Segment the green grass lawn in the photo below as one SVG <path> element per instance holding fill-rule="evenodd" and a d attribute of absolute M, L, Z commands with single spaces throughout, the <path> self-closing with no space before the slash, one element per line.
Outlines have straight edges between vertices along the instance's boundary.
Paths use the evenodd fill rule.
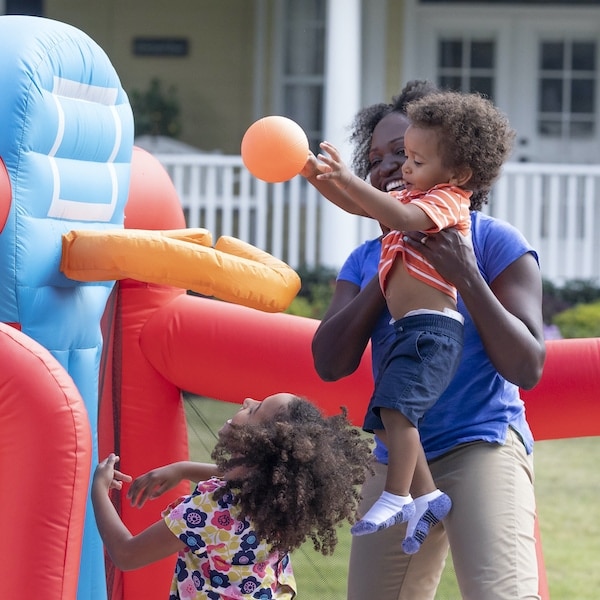
<path fill-rule="evenodd" d="M 545 563 L 552 600 L 597 600 L 600 588 L 600 570 L 597 565 L 600 552 L 600 476 L 598 468 L 600 461 L 600 438 L 582 438 L 578 439 L 538 442 L 535 449 L 536 491 Z M 339 543 L 333 556 L 324 557 L 313 550 L 310 542 L 293 554 L 293 562 L 299 589 L 299 599 L 344 600 L 346 591 L 346 573 L 350 542 L 349 525 L 343 525 L 339 531 Z M 208 461 L 215 441 L 215 431 L 240 407 L 187 395 L 185 402 L 189 433 L 190 455 L 193 460 Z M 436 598 L 438 600 L 461 600 L 449 559 Z"/>

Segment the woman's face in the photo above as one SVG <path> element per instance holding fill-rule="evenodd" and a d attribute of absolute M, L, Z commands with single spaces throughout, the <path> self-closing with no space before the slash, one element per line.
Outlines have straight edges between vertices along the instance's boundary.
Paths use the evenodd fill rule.
<path fill-rule="evenodd" d="M 402 173 L 402 166 L 406 159 L 405 153 L 404 138 L 409 122 L 406 116 L 398 112 L 391 112 L 380 120 L 373 132 L 369 154 L 370 172 L 370 183 L 377 189 L 388 192 L 402 189 L 404 185 Z"/>
<path fill-rule="evenodd" d="M 271 420 L 279 411 L 287 406 L 296 396 L 289 393 L 279 393 L 267 397 L 261 401 L 250 398 L 246 398 L 242 404 L 241 408 L 224 424 L 219 433 L 225 430 L 232 424 L 238 425 L 251 424 L 259 424 Z"/>

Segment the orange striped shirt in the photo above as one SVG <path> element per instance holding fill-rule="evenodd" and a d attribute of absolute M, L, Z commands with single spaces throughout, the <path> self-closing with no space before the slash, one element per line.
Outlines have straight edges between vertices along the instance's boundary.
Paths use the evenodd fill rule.
<path fill-rule="evenodd" d="M 470 197 L 472 192 L 447 184 L 441 184 L 425 192 L 417 190 L 394 192 L 389 193 L 402 202 L 414 204 L 421 208 L 434 223 L 433 227 L 421 233 L 435 233 L 450 227 L 455 227 L 465 236 L 470 235 Z M 456 301 L 457 293 L 455 288 L 441 276 L 421 254 L 404 243 L 403 238 L 404 232 L 395 230 L 390 232 L 383 238 L 379 270 L 379 278 L 381 289 L 385 292 L 386 280 L 394 261 L 398 254 L 402 254 L 405 267 L 410 274 L 420 280 L 445 293 Z"/>

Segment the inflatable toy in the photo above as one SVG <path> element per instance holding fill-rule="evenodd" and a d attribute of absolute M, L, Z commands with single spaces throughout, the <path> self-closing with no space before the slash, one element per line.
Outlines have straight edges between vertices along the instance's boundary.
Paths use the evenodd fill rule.
<path fill-rule="evenodd" d="M 194 300 L 198 315 L 183 309 L 179 320 L 169 323 L 165 315 L 158 313 L 149 321 L 141 335 L 141 345 L 148 358 L 158 371 L 165 372 L 181 387 L 200 395 L 236 403 L 248 396 L 259 398 L 284 389 L 310 398 L 331 414 L 339 412 L 339 406 L 348 406 L 350 419 L 357 425 L 361 425 L 373 385 L 370 363 L 370 346 L 366 351 L 357 370 L 351 375 L 339 381 L 327 383 L 320 380 L 314 370 L 311 351 L 311 340 L 318 325 L 317 321 L 284 314 L 264 314 L 242 307 L 200 299 L 180 297 L 173 302 L 182 307 Z M 542 379 L 536 388 L 522 393 L 530 425 L 537 440 L 600 435 L 600 404 L 597 391 L 600 386 L 600 338 L 547 341 L 547 358 Z M 539 571 L 539 592 L 543 600 L 550 598 L 541 541 L 537 544 Z M 164 352 L 151 342 L 160 332 L 169 338 L 178 338 L 178 345 L 168 343 L 171 352 Z M 535 536 L 540 541 L 539 525 L 536 520 Z M 204 341 L 202 346 L 194 342 L 200 339 Z"/>
<path fill-rule="evenodd" d="M 63 236 L 63 250 L 60 268 L 68 277 L 81 281 L 104 281 L 130 278 L 158 284 L 166 284 L 196 292 L 200 294 L 270 312 L 278 312 L 286 309 L 300 289 L 300 278 L 287 264 L 245 242 L 228 236 L 220 237 L 213 249 L 211 233 L 203 229 L 189 229 L 153 232 L 129 230 L 102 232 L 72 231 Z"/>
<path fill-rule="evenodd" d="M 270 183 L 284 182 L 298 175 L 307 161 L 309 150 L 309 145 L 307 137 L 304 131 L 297 123 L 290 119 L 282 116 L 267 116 L 253 123 L 244 134 L 241 144 L 241 156 L 245 166 L 255 177 Z"/>
<path fill-rule="evenodd" d="M 133 119 L 128 99 L 108 58 L 99 46 L 78 29 L 49 19 L 14 15 L 0 16 L 0 113 L 3 117 L 0 133 L 1 185 L 0 217 L 3 221 L 0 244 L 0 322 L 17 324 L 22 332 L 46 348 L 72 378 L 87 410 L 93 443 L 91 455 L 86 457 L 88 474 L 97 453 L 96 437 L 100 357 L 102 344 L 100 321 L 114 282 L 84 284 L 67 279 L 59 270 L 62 234 L 74 229 L 122 229 L 124 209 L 128 194 L 133 137 Z M 103 550 L 89 502 L 85 514 L 78 597 L 85 600 L 106 597 Z M 11 555 L 30 556 L 29 541 L 22 535 L 20 546 L 6 547 L 2 541 L 2 560 Z M 30 561 L 23 560 L 12 576 L 23 579 L 32 577 Z M 38 457 L 49 471 L 59 473 L 65 461 L 54 464 L 46 461 L 49 450 Z M 52 597 L 44 591 L 29 597 Z M 0 591 L 1 598 L 18 597 Z M 9 369 L 12 362 L 3 363 L 3 369 Z M 44 535 L 54 535 L 50 526 Z"/>
<path fill-rule="evenodd" d="M 372 386 L 369 348 L 355 373 L 339 382 L 325 383 L 314 373 L 310 345 L 318 321 L 253 308 L 263 302 L 252 295 L 247 307 L 186 294 L 188 279 L 155 274 L 153 260 L 131 266 L 111 265 L 111 280 L 92 279 L 91 265 L 79 264 L 78 280 L 66 277 L 59 269 L 85 254 L 69 240 L 93 238 L 101 272 L 115 258 L 114 243 L 125 238 L 130 246 L 141 240 L 152 256 L 189 254 L 190 270 L 201 278 L 205 250 L 218 254 L 202 231 L 181 234 L 186 225 L 177 195 L 165 171 L 153 157 L 132 146 L 130 107 L 106 58 L 86 36 L 71 27 L 45 19 L 0 16 L 0 73 L 3 83 L 0 105 L 8 117 L 0 134 L 0 322 L 14 323 L 22 332 L 0 323 L 0 359 L 3 365 L 0 423 L 0 475 L 12 484 L 1 488 L 0 598 L 43 597 L 48 600 L 101 599 L 110 594 L 111 600 L 166 600 L 175 560 L 169 559 L 135 572 L 121 573 L 109 565 L 105 573 L 103 553 L 86 500 L 90 469 L 100 453 L 118 452 L 123 470 L 135 476 L 164 463 L 188 458 L 187 433 L 181 390 L 234 403 L 285 389 L 309 397 L 331 413 L 346 405 L 355 424 L 361 421 Z M 600 434 L 600 408 L 596 392 L 600 377 L 600 339 L 548 341 L 548 357 L 541 383 L 523 396 L 536 439 Z M 189 488 L 184 484 L 138 511 L 117 495 L 116 502 L 124 520 L 133 533 L 152 523 L 165 505 Z M 29 527 L 35 528 L 36 574 L 31 575 L 31 549 L 31 537 L 23 534 L 22 523 L 13 518 L 16 501 L 20 509 L 31 512 Z M 272 293 L 283 305 L 297 281 L 280 262 L 271 259 L 283 290 Z M 228 293 L 225 270 L 210 292 Z M 540 594 L 549 598 L 540 551 Z M 261 258 L 256 293 L 259 298 L 264 266 Z M 245 266 L 256 261 L 241 251 Z M 98 127 L 109 133 L 107 141 L 98 134 Z"/>
<path fill-rule="evenodd" d="M 0 102 L 5 118 L 0 137 L 0 282 L 0 322 L 11 323 L 49 352 L 74 383 L 84 403 L 91 434 L 91 453 L 82 444 L 80 456 L 65 454 L 62 462 L 48 463 L 42 458 L 53 453 L 40 451 L 40 442 L 54 443 L 54 437 L 45 435 L 33 449 L 49 476 L 65 469 L 64 461 L 85 460 L 85 475 L 79 479 L 87 485 L 91 469 L 97 461 L 100 441 L 103 452 L 115 450 L 121 453 L 122 467 L 135 474 L 168 461 L 187 459 L 187 434 L 180 389 L 158 374 L 139 352 L 139 330 L 152 312 L 185 292 L 186 277 L 171 269 L 157 277 L 158 256 L 168 258 L 163 264 L 178 264 L 183 255 L 191 276 L 205 293 L 219 292 L 226 300 L 242 298 L 248 305 L 276 311 L 290 302 L 299 287 L 299 278 L 287 265 L 251 246 L 231 239 L 218 242 L 218 248 L 205 248 L 192 233 L 182 233 L 185 223 L 174 187 L 160 163 L 141 150 L 133 151 L 133 121 L 128 99 L 105 53 L 79 29 L 44 18 L 3 15 L 0 19 L 0 75 L 3 91 Z M 166 597 L 173 564 L 151 570 L 162 586 L 143 573 L 132 574 L 130 579 L 112 571 L 106 576 L 104 553 L 89 500 L 84 507 L 72 505 L 73 520 L 64 519 L 71 539 L 81 538 L 79 572 L 73 568 L 73 544 L 69 549 L 69 578 L 63 590 L 55 586 L 42 592 L 47 600 L 72 600 L 69 583 L 76 580 L 78 600 L 104 600 L 110 588 L 112 598 L 134 598 L 144 589 L 144 599 Z M 87 253 L 70 250 L 80 241 L 93 240 L 93 253 L 105 267 L 119 241 L 127 241 L 126 251 L 139 244 L 146 259 L 129 270 L 72 279 L 60 272 L 60 264 Z M 30 555 L 30 537 L 16 533 L 0 545 L 0 559 L 13 567 L 9 577 L 0 581 L 0 597 L 12 597 L 13 582 L 31 578 L 31 561 L 12 562 L 9 557 Z M 10 471 L 15 489 L 28 489 L 26 468 Z M 51 539 L 56 522 L 48 516 L 47 527 L 35 532 L 36 537 Z M 125 523 L 145 525 L 146 512 L 130 516 L 123 506 Z M 158 235 L 139 230 L 142 226 L 173 230 Z M 20 360 L 17 352 L 4 367 L 8 374 Z M 67 496 L 73 503 L 82 499 L 74 487 Z M 86 515 L 82 531 L 77 529 L 79 516 Z M 50 566 L 56 555 L 43 556 Z M 122 232 L 125 219 L 132 233 Z M 123 279 L 113 294 L 116 278 Z M 153 212 L 153 203 L 160 204 L 161 210 Z"/>
<path fill-rule="evenodd" d="M 103 322 L 105 344 L 102 365 L 99 437 L 100 455 L 115 451 L 121 456 L 120 469 L 135 475 L 169 462 L 188 459 L 187 428 L 181 387 L 169 367 L 159 371 L 152 365 L 141 342 L 143 336 L 151 349 L 168 355 L 183 347 L 186 354 L 194 354 L 196 346 L 204 341 L 196 339 L 187 347 L 187 339 L 169 333 L 176 323 L 203 319 L 203 301 L 226 307 L 229 303 L 186 295 L 186 289 L 192 282 L 205 292 L 217 290 L 220 297 L 242 302 L 251 313 L 260 312 L 249 306 L 270 310 L 277 304 L 287 306 L 299 284 L 298 276 L 288 266 L 256 248 L 230 238 L 211 249 L 209 233 L 204 230 L 182 230 L 185 224 L 183 212 L 171 180 L 159 162 L 145 151 L 134 147 L 129 198 L 125 210 L 126 231 L 120 232 L 102 232 L 84 237 L 92 246 L 72 244 L 81 232 L 71 232 L 63 237 L 65 251 L 62 264 L 70 274 L 79 278 L 106 277 L 106 266 L 119 280 L 108 303 Z M 122 573 L 108 562 L 107 580 L 111 600 L 163 600 L 167 597 L 174 568 L 174 559 L 168 559 L 137 571 Z M 163 505 L 190 491 L 185 482 L 161 498 L 159 502 L 150 502 L 141 509 L 133 508 L 125 500 L 119 503 L 120 514 L 131 531 L 138 531 L 155 521 Z M 135 267 L 126 273 L 136 278 L 123 277 L 123 262 L 115 249 L 124 239 L 127 252 L 141 240 L 144 251 L 135 258 Z M 168 266 L 180 260 L 184 253 L 189 273 Z M 149 336 L 144 334 L 150 322 L 164 323 L 164 330 L 157 326 Z M 160 257 L 166 267 L 158 277 L 155 261 Z M 77 262 L 77 273 L 68 271 L 67 264 Z M 81 260 L 83 254 L 91 261 L 89 270 Z M 203 271 L 207 264 L 213 266 L 216 259 L 220 266 Z"/>
<path fill-rule="evenodd" d="M 1 533 L 0 597 L 4 599 L 31 598 L 72 599 L 76 596 L 92 447 L 92 438 L 86 409 L 82 398 L 69 375 L 48 351 L 29 337 L 10 326 L 0 323 L 0 476 L 0 529 Z"/>

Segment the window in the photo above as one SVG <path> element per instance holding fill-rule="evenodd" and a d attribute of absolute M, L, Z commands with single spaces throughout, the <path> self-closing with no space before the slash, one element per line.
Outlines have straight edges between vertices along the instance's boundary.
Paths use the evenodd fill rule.
<path fill-rule="evenodd" d="M 594 136 L 596 127 L 595 111 L 597 78 L 596 67 L 597 44 L 595 40 L 577 41 L 563 39 L 542 41 L 539 48 L 538 99 L 538 112 L 537 127 L 540 135 L 559 138 L 588 138 Z"/>
<path fill-rule="evenodd" d="M 326 2 L 319 0 L 304 0 L 300 2 L 292 0 L 281 0 L 281 17 L 277 24 L 282 32 L 282 48 L 280 62 L 279 89 L 279 111 L 286 116 L 293 119 L 301 125 L 307 134 L 312 151 L 318 151 L 318 145 L 322 138 L 324 93 L 325 78 L 324 74 L 326 19 Z"/>
<path fill-rule="evenodd" d="M 493 99 L 495 90 L 496 45 L 494 41 L 489 39 L 477 39 L 464 37 L 458 38 L 441 38 L 438 44 L 438 58 L 437 62 L 438 84 L 441 88 L 469 92 L 479 92 Z"/>

